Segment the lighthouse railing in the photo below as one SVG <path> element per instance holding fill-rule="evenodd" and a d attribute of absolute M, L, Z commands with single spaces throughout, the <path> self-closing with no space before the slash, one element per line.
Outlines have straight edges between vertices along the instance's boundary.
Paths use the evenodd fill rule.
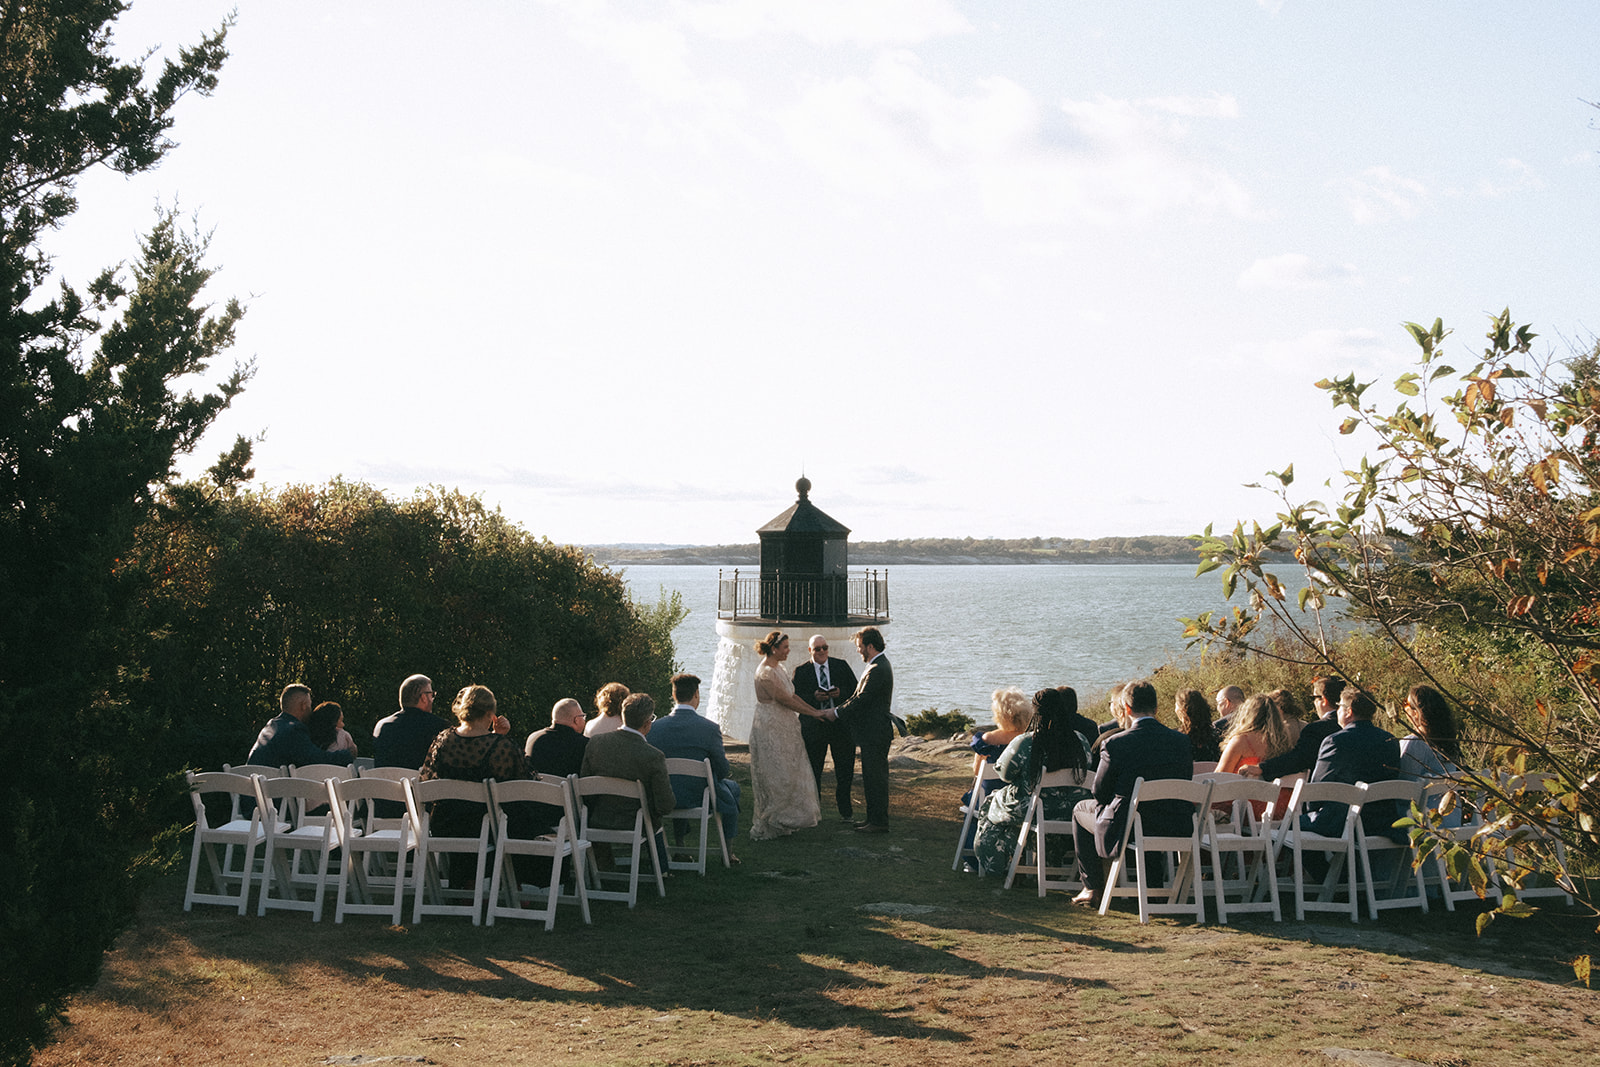
<path fill-rule="evenodd" d="M 889 616 L 888 570 L 869 570 L 855 576 L 822 576 L 806 577 L 743 575 L 736 568 L 731 575 L 719 570 L 717 612 L 719 619 L 734 620 L 740 619 L 803 622 L 887 621 Z"/>

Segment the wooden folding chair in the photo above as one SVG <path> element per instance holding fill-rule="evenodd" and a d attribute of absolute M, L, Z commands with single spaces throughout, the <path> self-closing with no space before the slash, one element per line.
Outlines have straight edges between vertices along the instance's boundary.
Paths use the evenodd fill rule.
<path fill-rule="evenodd" d="M 1027 852 L 1031 849 L 1038 896 L 1043 898 L 1050 889 L 1076 892 L 1083 888 L 1075 851 L 1063 866 L 1049 866 L 1047 862 L 1047 841 L 1050 836 L 1064 836 L 1074 842 L 1074 823 L 1070 817 L 1065 820 L 1050 820 L 1045 817 L 1043 797 L 1046 789 L 1081 785 L 1081 778 L 1071 769 L 1065 768 L 1042 774 L 1031 797 L 1027 814 L 1019 830 L 1004 887 L 1010 889 Z"/>
<path fill-rule="evenodd" d="M 183 909 L 188 913 L 196 903 L 234 906 L 240 915 L 247 914 L 250 885 L 255 877 L 254 866 L 256 849 L 265 839 L 265 831 L 259 811 L 255 807 L 254 777 L 222 772 L 191 772 L 187 775 L 195 817 L 194 836 Z M 226 795 L 230 801 L 229 818 L 214 826 L 205 807 L 206 796 Z M 212 889 L 209 893 L 198 891 L 198 880 L 202 855 L 211 873 Z M 235 846 L 243 849 L 242 867 L 231 866 Z M 249 797 L 252 809 L 250 814 L 240 815 L 240 801 Z M 237 892 L 229 892 L 232 885 L 238 885 Z M 224 854 L 217 853 L 220 845 Z"/>
<path fill-rule="evenodd" d="M 703 876 L 706 872 L 708 849 L 711 831 L 714 826 L 725 868 L 731 867 L 731 859 L 721 818 L 716 809 L 716 779 L 709 759 L 666 758 L 667 770 L 673 778 L 693 778 L 703 783 L 701 800 L 698 806 L 676 809 L 663 820 L 663 830 L 668 826 L 668 820 L 698 822 L 699 834 L 698 850 L 691 846 L 676 845 L 667 840 L 668 870 L 694 871 Z M 678 854 L 695 854 L 695 859 L 677 859 Z"/>
<path fill-rule="evenodd" d="M 486 781 L 470 782 L 447 779 L 408 781 L 401 782 L 407 799 L 408 816 L 416 835 L 413 922 L 420 922 L 425 914 L 469 916 L 474 926 L 480 923 L 483 902 L 490 830 L 489 795 Z M 431 805 L 444 801 L 481 805 L 482 812 L 477 836 L 454 836 L 434 834 Z M 439 869 L 439 857 L 453 854 L 473 855 L 477 861 L 471 889 L 454 884 Z M 448 903 L 452 900 L 466 899 L 466 903 Z"/>
<path fill-rule="evenodd" d="M 1204 883 L 1200 849 L 1200 838 L 1203 815 L 1211 793 L 1211 782 L 1186 779 L 1160 779 L 1148 781 L 1139 777 L 1129 800 L 1129 810 L 1121 848 L 1109 872 L 1099 911 L 1105 915 L 1114 896 L 1137 896 L 1140 922 L 1147 923 L 1152 914 L 1193 914 L 1196 923 L 1204 924 Z M 1192 805 L 1191 829 L 1187 835 L 1157 835 L 1145 832 L 1143 806 L 1165 801 Z M 1149 858 L 1153 853 L 1166 856 L 1172 867 L 1165 903 L 1151 903 Z M 1130 850 L 1134 857 L 1137 885 L 1126 884 L 1127 863 Z M 1185 902 L 1192 892 L 1193 904 Z"/>
<path fill-rule="evenodd" d="M 984 760 L 974 777 L 968 800 L 959 806 L 958 813 L 962 815 L 963 821 L 952 866 L 953 871 L 960 870 L 962 862 L 974 858 L 973 846 L 968 843 L 972 838 L 977 820 L 981 815 L 982 807 L 992 783 L 1002 783 L 998 770 L 992 762 Z M 1010 887 L 1009 876 L 1006 888 Z"/>
<path fill-rule="evenodd" d="M 493 872 L 489 891 L 486 924 L 493 926 L 497 917 L 543 919 L 547 932 L 554 928 L 557 903 L 577 899 L 585 925 L 592 923 L 583 866 L 589 843 L 578 838 L 573 802 L 566 779 L 489 781 L 493 820 L 496 827 Z M 563 810 L 555 831 L 533 839 L 511 837 L 510 816 L 505 805 L 514 803 L 546 804 Z M 551 862 L 550 881 L 546 887 L 523 885 L 516 873 L 514 858 L 519 855 L 547 857 Z M 575 897 L 561 893 L 563 861 L 570 861 L 576 887 Z M 524 895 L 536 897 L 543 894 L 543 908 L 524 906 Z"/>
<path fill-rule="evenodd" d="M 392 925 L 401 925 L 406 888 L 407 860 L 416 850 L 416 835 L 408 816 L 393 821 L 396 825 L 374 825 L 378 821 L 368 817 L 364 828 L 359 821 L 362 807 L 369 809 L 379 800 L 406 805 L 403 781 L 364 777 L 352 779 L 330 779 L 325 782 L 344 845 L 336 896 L 335 923 L 342 923 L 345 914 L 367 914 L 388 915 Z M 371 859 L 389 857 L 391 866 L 382 874 L 373 873 Z M 391 901 L 386 904 L 375 901 L 375 889 L 389 888 Z M 356 899 L 351 900 L 351 883 L 354 882 Z"/>
<path fill-rule="evenodd" d="M 659 895 L 665 897 L 665 885 L 654 841 L 654 828 L 650 816 L 646 791 L 640 781 L 604 776 L 578 777 L 574 783 L 576 800 L 579 806 L 580 836 L 591 844 L 623 845 L 629 848 L 629 869 L 625 876 L 600 871 L 593 850 L 589 850 L 586 873 L 590 878 L 589 899 L 626 902 L 630 908 L 636 906 L 638 885 L 642 861 L 641 852 L 648 853 Z M 633 826 L 629 829 L 602 828 L 591 825 L 591 801 L 604 796 L 613 796 L 635 801 L 637 805 Z M 627 877 L 626 891 L 604 889 L 602 879 Z"/>

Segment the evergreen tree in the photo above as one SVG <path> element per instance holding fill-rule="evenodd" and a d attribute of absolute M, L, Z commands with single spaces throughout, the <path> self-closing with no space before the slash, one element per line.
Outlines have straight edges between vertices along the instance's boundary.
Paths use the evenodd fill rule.
<path fill-rule="evenodd" d="M 56 280 L 42 240 L 73 214 L 75 180 L 96 165 L 131 175 L 155 166 L 169 150 L 174 104 L 188 93 L 209 94 L 223 59 L 226 24 L 147 79 L 146 58 L 122 63 L 112 53 L 112 28 L 127 6 L 114 0 L 5 0 L 0 10 L 0 602 L 0 727 L 14 749 L 0 784 L 0 1036 L 0 1062 L 27 1062 L 69 992 L 94 980 L 105 950 L 133 912 L 133 857 L 150 804 L 171 786 L 149 770 L 150 726 L 120 695 L 137 666 L 125 659 L 124 623 L 135 588 L 119 565 L 172 469 L 242 386 L 248 372 L 237 368 L 211 392 L 178 392 L 177 381 L 200 372 L 231 343 L 241 308 L 232 301 L 215 313 L 199 301 L 212 272 L 203 263 L 205 240 L 186 233 L 170 212 L 161 214 L 130 271 L 106 270 L 80 290 Z M 242 443 L 215 469 L 223 477 L 241 474 L 250 454 Z"/>

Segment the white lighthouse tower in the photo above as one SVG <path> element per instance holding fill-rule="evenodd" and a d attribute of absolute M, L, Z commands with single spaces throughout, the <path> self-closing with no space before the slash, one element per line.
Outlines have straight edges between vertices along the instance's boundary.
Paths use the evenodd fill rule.
<path fill-rule="evenodd" d="M 823 634 L 837 657 L 854 659 L 850 637 L 861 627 L 874 626 L 882 630 L 889 624 L 887 571 L 864 571 L 852 578 L 848 572 L 848 529 L 809 502 L 810 481 L 803 476 L 796 482 L 797 502 L 758 530 L 760 557 L 759 575 L 719 573 L 717 632 L 720 636 L 704 714 L 718 723 L 725 736 L 747 742 L 755 712 L 754 677 L 762 657 L 753 649 L 756 641 L 775 628 L 789 632 L 794 653 L 802 658 L 810 635 Z M 787 666 L 791 671 L 802 661 L 792 657 Z"/>

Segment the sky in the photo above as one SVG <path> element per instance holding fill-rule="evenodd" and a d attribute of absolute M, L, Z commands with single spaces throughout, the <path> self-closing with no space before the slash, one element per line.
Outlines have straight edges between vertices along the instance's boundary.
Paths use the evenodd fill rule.
<path fill-rule="evenodd" d="M 1600 323 L 1595 266 L 1600 220 L 1599 4 L 1444 2 L 957 2 L 953 0 L 239 0 L 218 90 L 179 103 L 174 151 L 157 170 L 129 179 L 98 171 L 79 182 L 81 210 L 52 243 L 62 275 L 81 284 L 101 266 L 131 259 L 159 204 L 174 204 L 212 234 L 213 296 L 247 301 L 234 356 L 255 362 L 254 378 L 183 469 L 198 474 L 239 434 L 255 437 L 258 486 L 362 480 L 402 497 L 431 484 L 475 493 L 535 534 L 561 543 L 741 544 L 792 503 L 803 472 L 815 503 L 863 539 L 1181 534 L 1273 515 L 1275 499 L 1246 485 L 1292 463 L 1307 497 L 1362 453 L 1314 381 L 1335 374 L 1393 381 L 1418 354 L 1402 323 L 1445 319 L 1456 366 L 1469 365 L 1493 312 L 1535 325 L 1543 358 L 1591 345 Z M 171 54 L 226 18 L 228 2 L 136 0 L 114 38 L 120 54 Z"/>

